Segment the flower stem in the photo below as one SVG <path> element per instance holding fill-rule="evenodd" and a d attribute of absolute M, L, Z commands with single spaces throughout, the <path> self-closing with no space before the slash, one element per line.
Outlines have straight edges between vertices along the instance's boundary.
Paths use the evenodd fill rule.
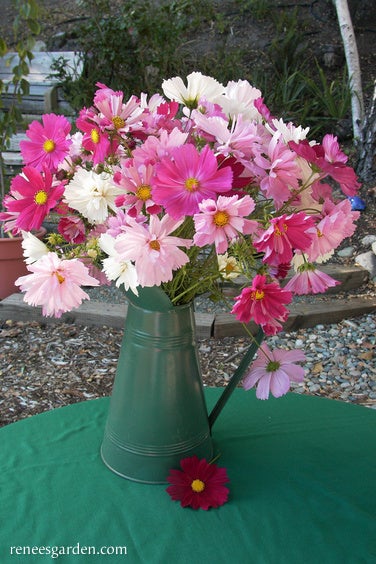
<path fill-rule="evenodd" d="M 261 344 L 264 337 L 264 333 L 261 327 L 259 327 L 258 331 L 251 344 L 248 348 L 234 373 L 219 399 L 209 415 L 209 426 L 212 430 L 213 425 L 231 395 L 243 377 L 249 365 Z"/>

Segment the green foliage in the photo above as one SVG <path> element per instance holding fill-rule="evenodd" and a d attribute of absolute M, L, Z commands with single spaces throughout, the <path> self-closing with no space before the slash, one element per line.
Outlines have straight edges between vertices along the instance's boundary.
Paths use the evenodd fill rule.
<path fill-rule="evenodd" d="M 39 7 L 36 0 L 15 0 L 14 4 L 17 10 L 13 25 L 13 33 L 15 45 L 12 49 L 16 54 L 16 58 L 13 60 L 9 57 L 9 65 L 11 68 L 12 77 L 9 83 L 5 83 L 0 80 L 0 94 L 11 92 L 13 100 L 9 108 L 5 112 L 1 97 L 0 98 L 0 149 L 1 151 L 8 146 L 10 138 L 17 130 L 18 126 L 22 123 L 22 115 L 18 105 L 21 101 L 23 96 L 28 94 L 29 90 L 29 84 L 26 77 L 29 73 L 29 65 L 33 57 L 32 50 L 35 41 L 35 37 L 40 31 L 40 27 L 38 21 L 39 11 Z M 0 56 L 4 57 L 8 52 L 8 47 L 4 38 L 0 38 Z"/>
<path fill-rule="evenodd" d="M 29 84 L 26 77 L 29 73 L 29 65 L 33 57 L 32 50 L 35 41 L 35 37 L 40 31 L 38 20 L 40 12 L 39 6 L 36 0 L 14 0 L 16 11 L 16 15 L 13 24 L 13 33 L 15 45 L 12 49 L 16 54 L 15 60 L 9 59 L 12 77 L 8 84 L 0 80 L 0 175 L 1 197 L 0 206 L 3 199 L 5 190 L 5 180 L 4 182 L 2 151 L 8 147 L 12 135 L 17 132 L 18 127 L 22 124 L 23 118 L 19 106 L 23 96 L 27 95 L 29 91 Z M 12 102 L 9 107 L 5 110 L 2 100 L 3 93 L 12 93 Z M 0 38 L 0 56 L 5 57 L 9 50 L 7 44 L 4 38 Z"/>
<path fill-rule="evenodd" d="M 271 9 L 276 5 L 268 0 L 237 0 L 238 17 L 250 17 L 254 20 L 269 17 L 275 28 L 273 38 L 256 67 L 250 68 L 246 50 L 231 42 L 232 30 L 220 3 L 213 0 L 140 0 L 136 3 L 126 1 L 118 4 L 108 0 L 80 0 L 89 17 L 75 30 L 85 68 L 82 74 L 67 72 L 66 62 L 62 57 L 54 63 L 53 72 L 62 85 L 67 99 L 75 110 L 91 105 L 97 82 L 102 82 L 114 89 L 124 91 L 126 98 L 133 94 L 159 92 L 163 80 L 172 76 L 185 76 L 194 70 L 210 75 L 224 83 L 230 80 L 246 79 L 262 91 L 267 105 L 286 120 L 311 127 L 311 135 L 321 135 L 328 131 L 334 131 L 337 122 L 350 112 L 350 91 L 346 77 L 341 75 L 329 81 L 323 69 L 307 56 L 306 25 L 299 17 L 297 9 L 289 11 Z M 214 38 L 212 50 L 207 47 Z M 200 48 L 200 42 L 205 42 L 204 48 Z"/>
<path fill-rule="evenodd" d="M 208 18 L 214 17 L 212 2 L 208 0 L 181 0 L 167 1 L 141 0 L 137 3 L 125 2 L 118 6 L 109 0 L 82 0 L 82 4 L 89 15 L 89 19 L 77 30 L 79 49 L 84 55 L 84 71 L 74 86 L 62 63 L 57 61 L 54 66 L 55 76 L 62 80 L 72 106 L 77 109 L 91 102 L 95 88 L 95 83 L 99 81 L 115 89 L 122 89 L 127 97 L 134 93 L 157 91 L 163 79 L 179 72 L 183 73 L 190 67 L 185 48 L 193 35 Z"/>

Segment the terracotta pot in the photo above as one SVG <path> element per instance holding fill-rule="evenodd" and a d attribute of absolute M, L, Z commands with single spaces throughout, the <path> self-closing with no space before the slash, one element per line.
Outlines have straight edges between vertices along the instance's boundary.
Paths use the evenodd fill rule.
<path fill-rule="evenodd" d="M 22 237 L 14 237 L 12 238 L 4 237 L 0 239 L 0 299 L 3 299 L 15 292 L 20 292 L 19 288 L 14 285 L 18 277 L 29 274 L 24 261 L 22 245 Z M 34 234 L 40 239 L 42 239 L 46 233 L 46 228 L 42 228 Z"/>

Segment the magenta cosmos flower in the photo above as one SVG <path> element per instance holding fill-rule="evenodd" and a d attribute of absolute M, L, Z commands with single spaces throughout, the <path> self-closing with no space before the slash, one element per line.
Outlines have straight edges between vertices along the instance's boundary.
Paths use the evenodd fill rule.
<path fill-rule="evenodd" d="M 241 322 L 248 323 L 252 320 L 261 326 L 266 334 L 272 335 L 283 329 L 280 323 L 287 319 L 289 312 L 285 305 L 291 302 L 292 298 L 292 293 L 283 289 L 275 282 L 268 283 L 265 275 L 256 275 L 251 286 L 243 289 L 240 295 L 235 298 L 236 303 L 232 309 L 231 313 L 235 314 L 236 318 Z"/>
<path fill-rule="evenodd" d="M 59 165 L 69 153 L 69 149 L 72 142 L 69 136 L 71 125 L 67 119 L 63 116 L 52 114 L 46 114 L 42 116 L 43 126 L 39 121 L 34 121 L 30 124 L 26 133 L 29 139 L 20 142 L 21 153 L 24 161 L 27 165 L 32 165 L 38 170 L 42 170 L 44 164 L 54 173 Z"/>
<path fill-rule="evenodd" d="M 190 143 L 176 148 L 172 153 L 171 157 L 164 158 L 156 167 L 156 175 L 153 180 L 152 197 L 155 203 L 163 205 L 167 213 L 176 219 L 199 212 L 199 203 L 205 199 L 215 198 L 217 194 L 229 192 L 232 186 L 233 173 L 230 167 L 219 168 L 215 155 L 207 145 L 200 152 Z"/>
<path fill-rule="evenodd" d="M 248 390 L 257 384 L 256 397 L 263 400 L 268 399 L 270 393 L 277 398 L 287 393 L 290 387 L 291 381 L 302 382 L 304 378 L 304 368 L 294 363 L 305 361 L 306 358 L 303 352 L 299 350 L 277 350 L 272 352 L 269 348 L 267 344 L 263 343 L 260 348 L 257 359 L 252 363 L 249 373 L 245 378 L 243 384 L 244 389 Z"/>
<path fill-rule="evenodd" d="M 270 227 L 253 243 L 258 251 L 264 253 L 263 262 L 273 265 L 288 263 L 293 259 L 293 250 L 304 250 L 308 248 L 312 241 L 313 235 L 307 231 L 314 226 L 314 220 L 309 216 L 302 212 L 289 215 L 283 215 L 272 219 Z"/>
<path fill-rule="evenodd" d="M 180 501 L 181 506 L 207 510 L 211 507 L 216 508 L 223 504 L 228 500 L 229 490 L 225 485 L 229 481 L 226 469 L 217 467 L 214 463 L 209 463 L 204 459 L 199 460 L 197 456 L 187 458 L 182 459 L 180 463 L 182 470 L 171 470 L 167 480 L 170 484 L 166 490 L 174 501 Z"/>
<path fill-rule="evenodd" d="M 18 278 L 15 283 L 21 290 L 25 292 L 24 301 L 33 306 L 42 306 L 42 313 L 46 316 L 54 316 L 58 318 L 65 312 L 79 306 L 83 299 L 89 299 L 88 294 L 81 289 L 81 286 L 98 286 L 99 282 L 88 274 L 88 269 L 79 259 L 65 260 L 60 259 L 56 253 L 50 252 L 39 259 L 27 268 L 32 273 Z"/>
<path fill-rule="evenodd" d="M 254 211 L 255 205 L 253 199 L 247 195 L 240 199 L 236 196 L 229 197 L 223 196 L 219 196 L 216 202 L 211 199 L 205 200 L 199 204 L 200 213 L 194 215 L 194 220 L 196 232 L 194 238 L 194 244 L 202 247 L 208 244 L 215 243 L 216 250 L 218 254 L 222 254 L 226 252 L 229 242 L 234 241 L 240 234 L 251 234 L 258 228 L 258 222 L 244 218 Z"/>
<path fill-rule="evenodd" d="M 5 203 L 8 212 L 16 212 L 19 214 L 16 220 L 16 226 L 20 229 L 25 231 L 36 230 L 40 228 L 44 219 L 50 210 L 54 208 L 62 196 L 64 191 L 64 186 L 62 183 L 56 186 L 52 186 L 52 176 L 50 171 L 45 167 L 43 175 L 33 167 L 27 166 L 23 168 L 22 173 L 13 178 L 11 185 L 11 189 L 10 194 L 12 198 L 8 197 Z"/>

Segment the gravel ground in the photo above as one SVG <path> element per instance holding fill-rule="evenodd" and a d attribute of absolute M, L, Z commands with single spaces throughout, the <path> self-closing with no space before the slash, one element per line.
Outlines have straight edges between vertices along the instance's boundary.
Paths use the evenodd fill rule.
<path fill-rule="evenodd" d="M 0 335 L 0 426 L 52 409 L 73 403 L 110 395 L 121 343 L 122 331 L 106 327 L 88 327 L 71 324 L 54 324 L 42 325 L 35 322 L 8 321 L 4 323 Z M 271 347 L 302 348 L 306 355 L 306 378 L 303 384 L 293 386 L 292 392 L 321 396 L 376 408 L 376 365 L 372 361 L 376 347 L 376 313 L 346 320 L 334 325 L 318 325 L 313 328 L 280 334 L 269 338 L 268 342 Z M 247 344 L 247 338 L 226 337 L 220 340 L 211 339 L 198 341 L 198 347 L 204 384 L 208 386 L 225 386 L 236 367 Z"/>

